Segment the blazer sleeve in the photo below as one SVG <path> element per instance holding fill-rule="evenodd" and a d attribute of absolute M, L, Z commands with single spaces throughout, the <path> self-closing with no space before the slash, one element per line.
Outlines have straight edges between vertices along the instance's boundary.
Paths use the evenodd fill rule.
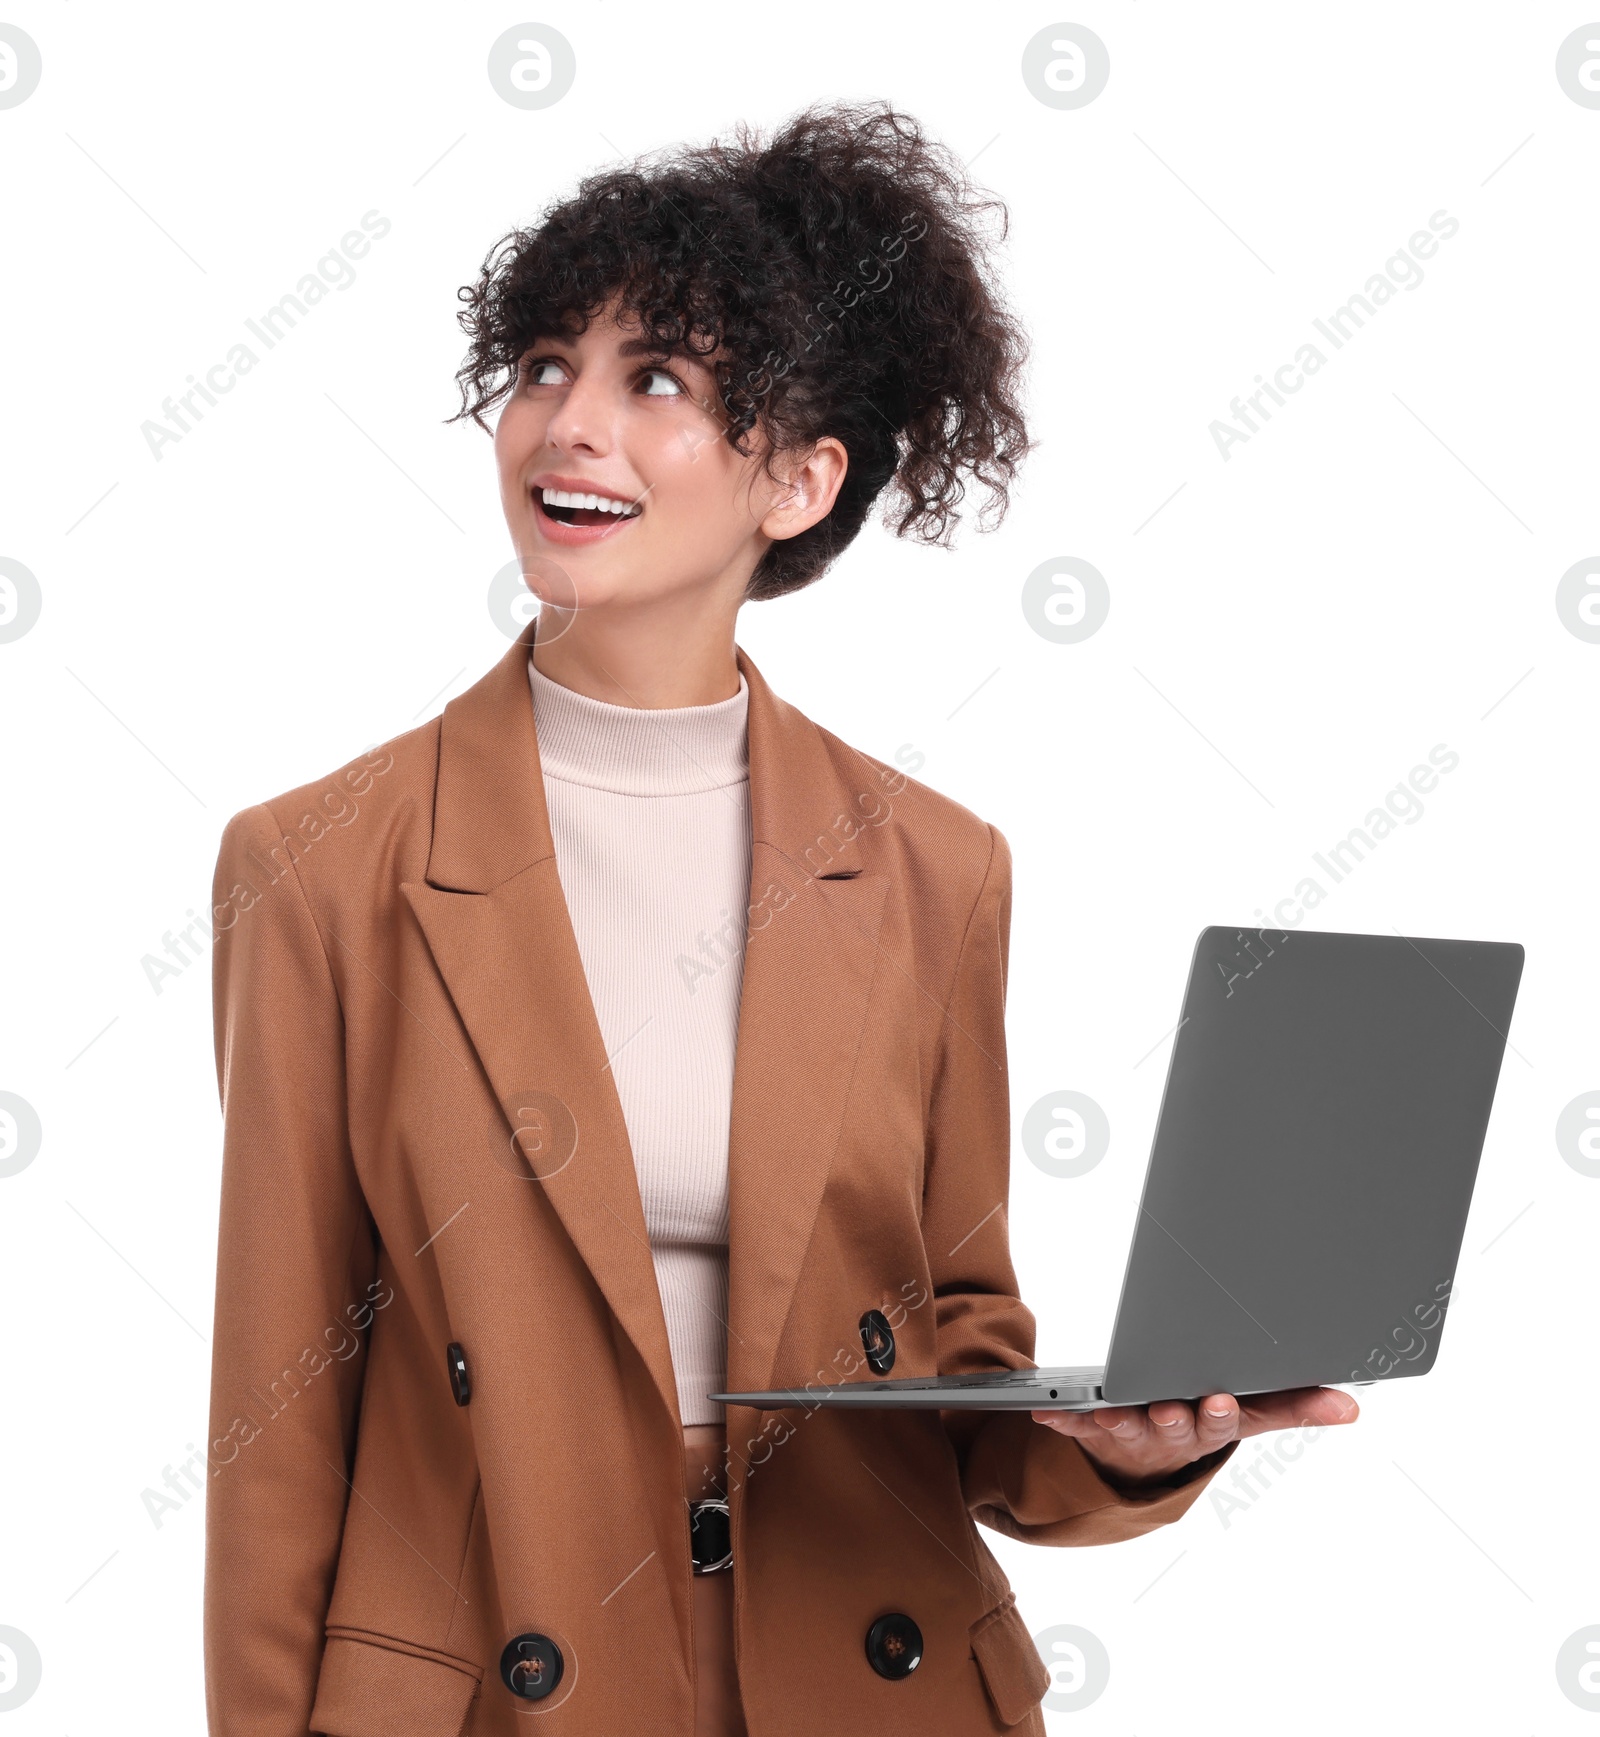
<path fill-rule="evenodd" d="M 376 1241 L 354 1168 L 347 1134 L 343 1020 L 336 985 L 287 840 L 266 806 L 236 814 L 223 833 L 214 879 L 214 1033 L 224 1132 L 211 1388 L 204 1609 L 208 1721 L 212 1737 L 306 1737 L 323 1652 L 324 1628 L 347 1504 L 358 1399 L 372 1314 L 388 1299 L 376 1273 Z"/>
<path fill-rule="evenodd" d="M 932 1081 L 923 1202 L 923 1234 L 932 1277 L 940 1374 L 1035 1365 L 1036 1318 L 1020 1299 L 1009 1247 L 1009 1095 L 1004 1016 L 1009 941 L 1012 869 L 1007 840 L 991 825 L 991 854 L 962 942 L 941 1026 Z M 1022 1541 L 1046 1545 L 1097 1544 L 1131 1538 L 1180 1518 L 1237 1445 L 1236 1441 L 1183 1469 L 1163 1484 L 1131 1492 L 1112 1486 L 1076 1441 L 1035 1422 L 1029 1412 L 941 1411 L 940 1416 L 956 1451 L 968 1509 L 981 1523 Z"/>

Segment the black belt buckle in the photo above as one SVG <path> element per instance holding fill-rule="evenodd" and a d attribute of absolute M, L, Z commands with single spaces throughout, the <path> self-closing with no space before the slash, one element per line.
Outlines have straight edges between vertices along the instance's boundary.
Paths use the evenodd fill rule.
<path fill-rule="evenodd" d="M 692 1566 L 694 1574 L 705 1574 L 728 1568 L 732 1563 L 731 1521 L 728 1501 L 723 1498 L 709 1498 L 690 1503 L 691 1546 Z"/>

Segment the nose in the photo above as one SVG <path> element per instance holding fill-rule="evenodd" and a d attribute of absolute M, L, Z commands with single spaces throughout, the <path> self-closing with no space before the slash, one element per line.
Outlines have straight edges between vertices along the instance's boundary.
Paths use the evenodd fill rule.
<path fill-rule="evenodd" d="M 584 369 L 564 391 L 552 412 L 546 427 L 547 444 L 562 450 L 604 456 L 609 453 L 614 442 L 615 420 L 618 410 L 611 387 L 595 369 Z"/>

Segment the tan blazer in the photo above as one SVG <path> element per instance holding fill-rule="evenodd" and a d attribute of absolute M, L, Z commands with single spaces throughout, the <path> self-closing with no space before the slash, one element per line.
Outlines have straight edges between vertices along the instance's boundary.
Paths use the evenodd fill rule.
<path fill-rule="evenodd" d="M 225 1127 L 208 1488 L 205 1663 L 215 1737 L 691 1734 L 694 1702 L 690 1545 L 676 1389 L 632 1156 L 553 858 L 525 664 L 532 626 L 495 667 L 433 719 L 325 778 L 235 815 L 222 838 L 214 889 L 216 1051 Z M 964 808 L 849 747 L 775 696 L 741 649 L 747 683 L 753 873 L 731 1119 L 729 1389 L 868 1379 L 859 1318 L 878 1308 L 893 1324 L 896 1377 L 1033 1363 L 1035 1318 L 1019 1299 L 1007 1241 L 1008 1103 L 1003 1021 L 1011 866 L 1004 838 Z M 1069 1546 L 1129 1538 L 1182 1516 L 1214 1470 L 1152 1498 L 1116 1494 L 1074 1444 L 1017 1413 L 760 1411 L 728 1407 L 737 1659 L 752 1737 L 1038 1733 L 1049 1675 L 976 1520 L 1027 1542 Z M 528 1634 L 559 1648 L 563 1675 L 544 1701 L 520 1699 L 502 1681 L 503 1649 Z M 910 1615 L 925 1639 L 921 1666 L 893 1681 L 869 1663 L 866 1632 L 886 1612 Z"/>

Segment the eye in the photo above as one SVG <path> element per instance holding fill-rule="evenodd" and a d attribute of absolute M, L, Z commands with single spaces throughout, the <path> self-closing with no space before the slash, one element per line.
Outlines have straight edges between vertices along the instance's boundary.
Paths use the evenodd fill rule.
<path fill-rule="evenodd" d="M 647 389 L 644 396 L 687 396 L 687 389 L 674 373 L 662 366 L 653 365 L 640 369 L 635 380 L 667 381 L 667 386 L 654 386 Z M 553 355 L 526 359 L 521 366 L 522 383 L 531 387 L 559 384 L 558 380 L 544 377 L 540 371 L 549 368 L 564 372 L 565 364 Z"/>
<path fill-rule="evenodd" d="M 653 366 L 641 371 L 639 378 L 644 379 L 654 377 L 671 383 L 671 391 L 646 391 L 646 396 L 680 396 L 684 394 L 684 388 L 675 375 L 665 368 Z"/>
<path fill-rule="evenodd" d="M 558 368 L 562 365 L 554 357 L 542 357 L 525 360 L 522 366 L 523 382 L 529 385 L 541 385 L 549 383 L 539 377 L 541 369 L 552 367 Z"/>

